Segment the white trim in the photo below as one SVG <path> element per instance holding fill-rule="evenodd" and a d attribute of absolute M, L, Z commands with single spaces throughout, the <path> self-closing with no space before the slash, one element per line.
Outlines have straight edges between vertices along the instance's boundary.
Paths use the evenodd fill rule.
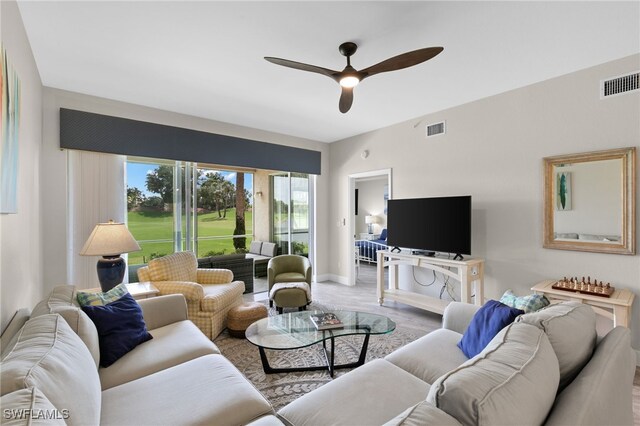
<path fill-rule="evenodd" d="M 324 282 L 329 281 L 334 282 L 345 285 L 348 285 L 348 279 L 347 277 L 334 274 L 324 274 L 316 276 L 316 282 Z"/>

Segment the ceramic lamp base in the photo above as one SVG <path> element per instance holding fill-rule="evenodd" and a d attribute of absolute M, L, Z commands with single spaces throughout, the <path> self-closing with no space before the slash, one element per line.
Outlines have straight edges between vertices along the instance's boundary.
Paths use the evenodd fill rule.
<path fill-rule="evenodd" d="M 102 291 L 106 292 L 122 282 L 126 268 L 126 264 L 123 258 L 118 256 L 116 257 L 104 257 L 97 262 L 97 272 Z"/>

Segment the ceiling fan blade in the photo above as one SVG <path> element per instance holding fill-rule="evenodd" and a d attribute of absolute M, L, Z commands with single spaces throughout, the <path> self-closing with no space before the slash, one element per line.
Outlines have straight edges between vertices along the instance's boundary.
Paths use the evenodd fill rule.
<path fill-rule="evenodd" d="M 376 74 L 402 69 L 416 65 L 428 60 L 434 57 L 443 51 L 444 47 L 429 47 L 401 54 L 383 61 L 360 71 L 364 75 L 363 79 Z"/>
<path fill-rule="evenodd" d="M 353 101 L 353 88 L 348 88 L 342 87 L 342 90 L 339 102 L 339 109 L 342 114 L 348 112 L 352 105 Z"/>
<path fill-rule="evenodd" d="M 329 77 L 335 80 L 340 73 L 336 71 L 321 67 L 303 63 L 293 61 L 279 58 L 271 57 L 264 57 L 264 59 L 272 63 L 283 66 L 295 69 L 311 72 L 318 73 Z"/>

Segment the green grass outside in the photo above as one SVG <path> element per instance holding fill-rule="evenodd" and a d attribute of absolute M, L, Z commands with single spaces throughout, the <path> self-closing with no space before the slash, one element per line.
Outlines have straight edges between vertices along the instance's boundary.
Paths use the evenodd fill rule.
<path fill-rule="evenodd" d="M 149 262 L 151 254 L 169 254 L 173 252 L 173 212 L 128 212 L 128 228 L 141 247 L 141 251 L 129 253 L 128 264 L 133 265 Z M 235 227 L 235 209 L 228 209 L 226 218 L 218 218 L 218 212 L 198 214 L 198 256 L 203 256 L 210 251 L 223 252 L 227 254 L 235 251 L 231 237 L 213 240 L 202 240 L 203 237 L 214 237 L 231 236 Z M 245 212 L 246 230 L 251 233 L 252 225 L 252 212 Z M 144 242 L 144 240 L 171 240 L 164 242 Z M 251 238 L 247 238 L 246 247 L 250 246 Z M 183 233 L 185 217 L 183 214 Z"/>

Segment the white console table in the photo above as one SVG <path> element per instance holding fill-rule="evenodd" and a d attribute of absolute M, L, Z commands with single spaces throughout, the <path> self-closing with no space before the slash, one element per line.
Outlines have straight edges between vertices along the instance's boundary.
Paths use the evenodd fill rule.
<path fill-rule="evenodd" d="M 398 275 L 398 266 L 403 265 L 424 268 L 439 272 L 460 282 L 461 286 L 461 301 L 467 303 L 474 303 L 479 306 L 483 305 L 484 295 L 484 259 L 472 258 L 465 260 L 455 260 L 402 253 L 393 253 L 389 251 L 377 251 L 377 287 L 378 301 L 381 306 L 386 298 L 433 312 L 443 314 L 445 308 L 450 302 L 448 301 L 399 288 Z M 385 283 L 384 270 L 385 266 L 390 267 L 388 288 Z"/>

